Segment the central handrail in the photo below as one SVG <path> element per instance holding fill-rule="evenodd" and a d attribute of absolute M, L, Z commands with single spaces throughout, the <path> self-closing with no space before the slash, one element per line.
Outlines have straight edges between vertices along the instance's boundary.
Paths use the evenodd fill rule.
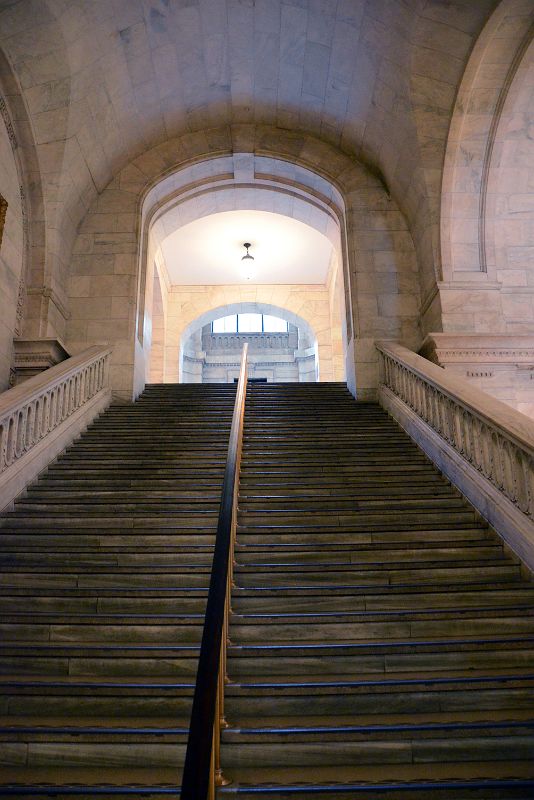
<path fill-rule="evenodd" d="M 198 666 L 181 790 L 181 800 L 212 800 L 215 796 L 215 786 L 223 783 L 220 761 L 220 731 L 224 723 L 224 684 L 226 673 L 226 653 L 230 608 L 230 595 L 233 578 L 234 549 L 237 519 L 237 498 L 241 457 L 247 378 L 247 343 L 243 347 L 225 470 L 222 488 L 217 530 Z"/>

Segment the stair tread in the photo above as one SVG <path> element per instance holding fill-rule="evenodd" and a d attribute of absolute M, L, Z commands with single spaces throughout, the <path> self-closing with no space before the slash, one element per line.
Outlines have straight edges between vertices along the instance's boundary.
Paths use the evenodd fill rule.
<path fill-rule="evenodd" d="M 239 506 L 236 581 L 230 635 L 226 713 L 231 726 L 223 733 L 223 762 L 245 797 L 283 781 L 305 798 L 307 779 L 326 782 L 325 796 L 351 797 L 350 783 L 401 781 L 495 779 L 532 777 L 520 756 L 531 752 L 534 724 L 534 584 L 525 579 L 518 560 L 504 553 L 500 539 L 376 403 L 356 404 L 343 384 L 273 385 L 248 387 Z M 78 795 L 91 797 L 91 786 L 123 786 L 135 796 L 135 783 L 157 793 L 165 785 L 176 798 L 197 661 L 235 386 L 151 385 L 133 406 L 111 407 L 55 462 L 0 521 L 0 594 L 4 639 L 0 647 L 0 734 L 13 759 L 29 759 L 30 767 L 0 767 L 0 784 L 61 782 L 78 786 Z M 386 763 L 395 759 L 428 758 L 428 764 Z M 360 766 L 344 765 L 356 752 L 365 756 Z M 384 745 L 382 764 L 365 765 Z M 137 767 L 155 758 L 162 768 Z M 410 751 L 404 746 L 413 740 L 423 749 Z M 447 733 L 455 745 L 444 751 Z M 32 757 L 46 761 L 31 767 Z"/>

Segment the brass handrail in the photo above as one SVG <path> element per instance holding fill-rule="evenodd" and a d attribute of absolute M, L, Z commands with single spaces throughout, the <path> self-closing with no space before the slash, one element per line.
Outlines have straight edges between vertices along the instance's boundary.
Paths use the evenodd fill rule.
<path fill-rule="evenodd" d="M 233 581 L 234 552 L 237 521 L 237 503 L 243 432 L 247 379 L 247 358 L 248 344 L 244 343 L 222 490 L 214 552 L 197 673 L 181 790 L 181 800 L 214 800 L 216 786 L 226 783 L 222 773 L 220 761 L 220 729 L 226 725 L 224 714 L 224 687 L 226 675 L 226 661 L 230 608 L 230 598 Z"/>

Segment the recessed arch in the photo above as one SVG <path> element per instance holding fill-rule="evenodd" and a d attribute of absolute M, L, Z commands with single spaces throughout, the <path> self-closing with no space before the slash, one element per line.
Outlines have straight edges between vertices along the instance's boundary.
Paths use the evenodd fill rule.
<path fill-rule="evenodd" d="M 350 389 L 362 399 L 375 397 L 378 377 L 377 357 L 373 342 L 375 338 L 396 338 L 411 347 L 418 347 L 421 341 L 419 310 L 420 283 L 414 244 L 406 223 L 394 199 L 388 195 L 380 181 L 362 165 L 333 146 L 306 133 L 301 134 L 263 124 L 243 124 L 194 132 L 163 142 L 130 161 L 93 202 L 79 228 L 71 260 L 70 309 L 67 342 L 70 352 L 78 352 L 89 344 L 104 343 L 113 345 L 111 380 L 116 401 L 129 401 L 144 388 L 149 342 L 137 333 L 151 326 L 141 302 L 151 294 L 155 253 L 149 250 L 147 217 L 168 193 L 174 174 L 188 180 L 182 191 L 196 190 L 202 183 L 225 177 L 248 180 L 246 160 L 253 156 L 254 181 L 274 178 L 288 189 L 303 190 L 315 199 L 320 194 L 331 211 L 341 197 L 344 206 L 341 239 L 347 342 L 340 345 L 345 354 L 347 378 Z"/>
<path fill-rule="evenodd" d="M 297 327 L 302 328 L 311 339 L 315 340 L 317 336 L 310 322 L 286 308 L 261 301 L 257 302 L 242 301 L 231 303 L 211 309 L 201 314 L 184 328 L 183 334 L 185 338 L 189 336 L 196 330 L 224 316 L 241 313 L 259 313 L 269 315 L 278 316 L 282 315 L 284 319 L 293 324 Z"/>
<path fill-rule="evenodd" d="M 442 182 L 441 225 L 441 250 L 444 281 L 468 279 L 479 283 L 496 280 L 497 265 L 493 221 L 496 211 L 492 187 L 501 160 L 503 141 L 503 127 L 507 122 L 509 101 L 515 84 L 520 80 L 524 80 L 527 62 L 532 63 L 532 42 L 534 35 L 534 12 L 521 0 L 502 0 L 489 19 L 477 41 L 469 60 L 458 92 L 448 138 Z"/>
<path fill-rule="evenodd" d="M 254 291 L 254 302 L 266 303 L 273 295 L 286 298 L 277 305 L 299 318 L 301 328 L 312 329 L 311 318 L 321 326 L 320 334 L 313 333 L 313 340 L 317 342 L 317 359 L 321 365 L 321 380 L 343 379 L 348 371 L 343 356 L 354 333 L 350 293 L 344 290 L 349 279 L 343 242 L 346 238 L 344 200 L 338 189 L 324 178 L 305 168 L 272 158 L 237 152 L 231 156 L 208 159 L 167 176 L 146 193 L 142 208 L 143 244 L 140 256 L 139 306 L 137 334 L 140 346 L 146 353 L 146 375 L 153 375 L 147 337 L 153 329 L 150 283 L 154 275 L 163 291 L 170 292 L 163 324 L 166 340 L 162 379 L 172 381 L 180 377 L 175 365 L 182 363 L 181 347 L 188 336 L 185 327 L 191 323 L 190 310 L 193 305 L 198 316 L 214 307 L 213 294 L 218 294 L 226 306 L 228 296 L 235 302 L 243 302 Z M 295 284 L 289 289 L 272 284 L 260 287 L 255 284 L 214 286 L 201 299 L 200 291 L 192 294 L 184 287 L 173 287 L 161 252 L 167 237 L 186 224 L 229 210 L 262 210 L 292 218 L 317 231 L 329 241 L 333 249 L 327 286 L 301 284 L 300 295 Z M 178 303 L 180 320 L 171 315 Z M 159 319 L 155 327 L 160 329 L 163 325 Z M 183 305 L 175 295 L 181 293 Z M 343 312 L 336 306 L 343 302 Z"/>
<path fill-rule="evenodd" d="M 320 380 L 320 357 L 317 334 L 310 322 L 303 317 L 288 309 L 271 303 L 258 301 L 258 302 L 243 301 L 233 302 L 205 311 L 187 325 L 182 332 L 179 355 L 179 382 L 183 381 L 183 369 L 184 347 L 187 341 L 193 334 L 209 324 L 222 317 L 235 314 L 250 313 L 258 313 L 280 317 L 296 327 L 303 333 L 309 344 L 314 349 L 315 363 L 315 380 Z"/>

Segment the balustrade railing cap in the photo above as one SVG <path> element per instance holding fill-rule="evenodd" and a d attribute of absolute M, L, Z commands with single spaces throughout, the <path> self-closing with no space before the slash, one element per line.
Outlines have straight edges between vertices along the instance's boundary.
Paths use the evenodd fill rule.
<path fill-rule="evenodd" d="M 108 346 L 95 345 L 72 357 L 28 379 L 22 383 L 6 391 L 0 395 L 0 418 L 13 412 L 23 404 L 31 400 L 69 377 L 99 358 L 104 357 L 112 352 L 112 347 Z"/>
<path fill-rule="evenodd" d="M 374 342 L 377 349 L 409 369 L 425 381 L 492 426 L 499 429 L 503 434 L 534 454 L 534 422 L 525 415 L 517 411 L 507 404 L 489 395 L 458 376 L 453 376 L 443 368 L 431 362 L 396 342 L 384 340 Z"/>

